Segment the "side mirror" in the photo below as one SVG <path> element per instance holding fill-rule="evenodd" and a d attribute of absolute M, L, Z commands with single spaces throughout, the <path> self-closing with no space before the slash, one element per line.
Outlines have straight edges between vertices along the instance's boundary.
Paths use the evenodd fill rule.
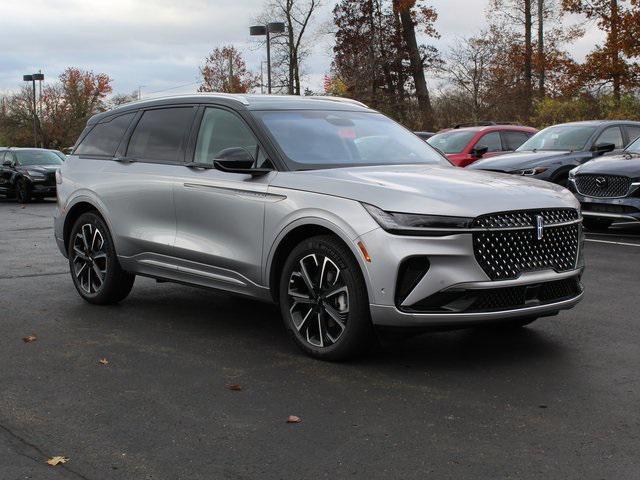
<path fill-rule="evenodd" d="M 13 165 L 13 164 L 11 160 L 4 160 L 2 165 L 8 167 L 14 166 Z"/>
<path fill-rule="evenodd" d="M 480 158 L 485 154 L 488 152 L 488 146 L 482 145 L 476 145 L 471 152 L 472 155 L 478 158 Z"/>
<path fill-rule="evenodd" d="M 615 144 L 611 143 L 600 143 L 593 146 L 592 145 L 591 151 L 597 154 L 601 155 L 612 151 L 616 149 Z"/>
<path fill-rule="evenodd" d="M 214 167 L 219 170 L 230 173 L 237 173 L 248 174 L 254 176 L 264 175 L 272 171 L 268 169 L 252 168 L 255 162 L 255 160 L 251 154 L 245 148 L 239 147 L 234 147 L 232 148 L 228 148 L 220 152 L 214 162 Z"/>

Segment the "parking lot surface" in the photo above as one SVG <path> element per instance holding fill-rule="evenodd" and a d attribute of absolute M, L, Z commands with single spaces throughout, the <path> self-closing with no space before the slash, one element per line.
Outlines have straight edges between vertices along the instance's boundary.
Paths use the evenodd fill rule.
<path fill-rule="evenodd" d="M 99 307 L 84 304 L 73 288 L 66 261 L 55 247 L 52 226 L 53 202 L 20 205 L 0 200 L 0 479 L 83 479 L 406 478 L 631 479 L 640 477 L 640 227 L 619 228 L 605 235 L 590 235 L 586 247 L 585 300 L 575 309 L 516 331 L 471 330 L 428 334 L 402 341 L 389 341 L 366 358 L 345 364 L 322 363 L 302 355 L 285 335 L 276 307 L 216 292 L 138 278 L 131 296 L 119 306 Z M 56 455 L 69 457 L 68 463 L 51 468 L 45 460 Z M 301 424 L 285 423 L 289 414 L 301 417 Z M 38 340 L 25 344 L 23 337 L 34 334 Z M 241 391 L 227 389 L 228 384 L 239 384 Z"/>

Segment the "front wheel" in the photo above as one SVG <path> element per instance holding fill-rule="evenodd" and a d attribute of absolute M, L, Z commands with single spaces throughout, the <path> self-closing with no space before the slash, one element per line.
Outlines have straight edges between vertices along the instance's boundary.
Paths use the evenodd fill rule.
<path fill-rule="evenodd" d="M 327 360 L 342 360 L 362 354 L 373 343 L 374 335 L 370 318 L 369 305 L 366 287 L 359 265 L 349 249 L 334 236 L 317 236 L 304 241 L 294 248 L 285 262 L 280 283 L 279 297 L 282 315 L 287 329 L 295 342 L 305 353 L 317 358 Z"/>
<path fill-rule="evenodd" d="M 122 270 L 118 261 L 112 239 L 106 224 L 100 216 L 90 211 L 80 216 L 73 226 L 69 240 L 68 253 L 70 271 L 75 288 L 83 299 L 90 303 L 102 305 L 116 303 L 126 298 L 133 286 L 135 275 Z"/>

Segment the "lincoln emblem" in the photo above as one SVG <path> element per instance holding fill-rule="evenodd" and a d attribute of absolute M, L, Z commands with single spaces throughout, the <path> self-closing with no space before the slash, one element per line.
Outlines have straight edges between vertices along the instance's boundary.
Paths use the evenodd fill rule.
<path fill-rule="evenodd" d="M 544 231 L 544 221 L 543 216 L 537 214 L 536 219 L 536 228 L 537 238 L 538 240 L 542 240 Z"/>

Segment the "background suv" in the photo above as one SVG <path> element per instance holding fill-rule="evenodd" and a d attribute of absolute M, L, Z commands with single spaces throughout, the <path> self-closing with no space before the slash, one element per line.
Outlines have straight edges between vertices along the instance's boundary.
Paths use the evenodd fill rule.
<path fill-rule="evenodd" d="M 569 189 L 573 191 L 581 203 L 585 224 L 590 230 L 607 229 L 615 221 L 625 221 L 640 222 L 640 138 L 627 147 L 623 154 L 612 156 L 607 156 L 584 164 L 572 170 L 569 175 Z"/>
<path fill-rule="evenodd" d="M 483 160 L 474 164 L 471 168 L 503 172 L 531 177 L 567 186 L 569 171 L 577 166 L 610 152 L 619 153 L 630 143 L 640 136 L 640 122 L 622 121 L 584 121 L 555 125 L 541 131 L 518 148 L 516 152 L 499 158 Z"/>
<path fill-rule="evenodd" d="M 502 322 L 518 326 L 574 306 L 582 297 L 581 219 L 576 198 L 565 188 L 510 176 L 455 168 L 430 146 L 402 126 L 357 102 L 319 97 L 241 96 L 202 94 L 136 102 L 92 117 L 58 176 L 58 211 L 55 218 L 55 236 L 61 252 L 68 257 L 72 281 L 82 298 L 96 305 L 117 302 L 128 296 L 137 275 L 219 289 L 279 303 L 286 328 L 303 351 L 320 358 L 339 359 L 359 353 L 371 342 L 374 325 L 397 328 L 455 327 Z"/>
<path fill-rule="evenodd" d="M 55 173 L 63 161 L 56 151 L 43 149 L 25 148 L 16 148 L 4 149 L 0 148 L 0 194 L 6 197 L 14 197 L 21 203 L 27 203 L 33 198 L 54 197 L 56 193 Z"/>
<path fill-rule="evenodd" d="M 427 142 L 444 153 L 451 162 L 460 167 L 464 167 L 482 158 L 487 158 L 511 152 L 515 150 L 538 131 L 535 128 L 515 125 L 508 125 L 490 124 L 488 125 L 466 126 L 457 126 L 451 129 L 440 132 L 428 138 Z"/>

